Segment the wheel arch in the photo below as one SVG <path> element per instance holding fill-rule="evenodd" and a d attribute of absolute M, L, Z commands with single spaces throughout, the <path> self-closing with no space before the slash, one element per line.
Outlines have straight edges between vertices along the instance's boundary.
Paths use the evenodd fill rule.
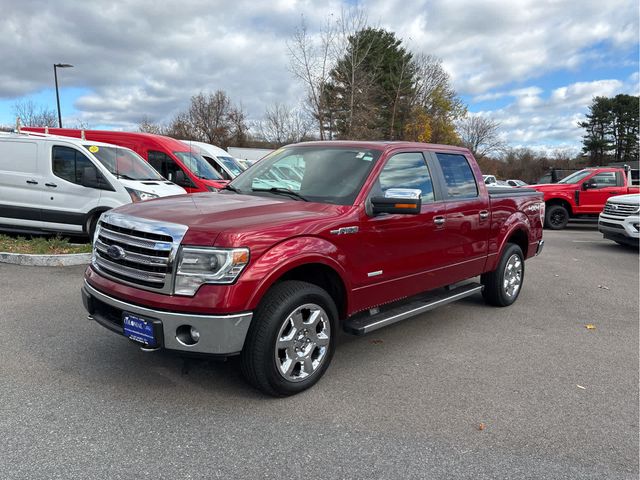
<path fill-rule="evenodd" d="M 573 211 L 571 203 L 567 200 L 563 198 L 555 197 L 549 199 L 545 201 L 545 205 L 547 212 L 551 206 L 558 205 L 562 206 L 566 209 L 570 216 L 574 215 L 573 214 Z"/>

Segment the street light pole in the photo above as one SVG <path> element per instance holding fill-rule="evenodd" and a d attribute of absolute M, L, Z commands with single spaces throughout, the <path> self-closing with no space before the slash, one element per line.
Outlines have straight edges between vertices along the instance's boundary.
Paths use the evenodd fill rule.
<path fill-rule="evenodd" d="M 57 68 L 70 68 L 74 66 L 70 64 L 63 64 L 59 63 L 53 65 L 54 69 L 54 74 L 56 94 L 58 119 L 59 128 L 62 128 L 61 112 L 60 105 L 58 85 L 57 74 Z"/>

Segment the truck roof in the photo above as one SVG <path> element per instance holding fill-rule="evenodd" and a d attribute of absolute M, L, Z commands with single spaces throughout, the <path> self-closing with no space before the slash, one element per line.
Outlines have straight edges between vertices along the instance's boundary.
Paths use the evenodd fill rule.
<path fill-rule="evenodd" d="M 452 151 L 463 153 L 470 153 L 467 148 L 448 145 L 416 142 L 396 141 L 362 141 L 340 140 L 326 140 L 324 141 L 318 141 L 302 142 L 292 145 L 299 146 L 320 147 L 324 146 L 364 148 L 375 150 L 387 150 L 405 148 L 430 149 Z"/>

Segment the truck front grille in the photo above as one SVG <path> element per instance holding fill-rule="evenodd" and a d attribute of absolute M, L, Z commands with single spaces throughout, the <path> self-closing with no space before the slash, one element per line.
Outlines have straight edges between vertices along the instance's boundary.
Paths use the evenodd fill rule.
<path fill-rule="evenodd" d="M 604 209 L 603 213 L 614 216 L 625 217 L 632 215 L 637 212 L 639 206 L 608 202 L 607 202 Z"/>
<path fill-rule="evenodd" d="M 173 281 L 174 265 L 178 247 L 188 228 L 182 225 L 163 223 L 115 213 L 107 212 L 100 219 L 94 240 L 92 266 L 102 275 L 116 281 L 149 290 L 165 293 L 171 293 Z"/>

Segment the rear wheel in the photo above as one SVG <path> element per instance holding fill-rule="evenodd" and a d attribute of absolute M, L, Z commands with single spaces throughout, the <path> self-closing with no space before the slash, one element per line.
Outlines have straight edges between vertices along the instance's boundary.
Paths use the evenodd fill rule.
<path fill-rule="evenodd" d="M 508 244 L 497 267 L 494 271 L 482 275 L 481 281 L 484 286 L 483 295 L 485 302 L 491 305 L 503 307 L 513 304 L 516 300 L 520 293 L 524 277 L 524 256 L 520 247 L 515 244 Z"/>
<path fill-rule="evenodd" d="M 328 367 L 335 349 L 335 334 L 337 330 L 337 310 L 334 302 L 328 293 L 315 285 L 299 281 L 285 281 L 274 286 L 265 296 L 256 311 L 241 356 L 242 371 L 247 380 L 255 387 L 267 394 L 275 396 L 285 396 L 298 393 L 314 385 L 322 376 Z"/>
<path fill-rule="evenodd" d="M 569 219 L 569 212 L 564 206 L 560 205 L 551 205 L 546 209 L 545 220 L 545 226 L 553 230 L 557 230 L 564 229 L 568 223 Z"/>

